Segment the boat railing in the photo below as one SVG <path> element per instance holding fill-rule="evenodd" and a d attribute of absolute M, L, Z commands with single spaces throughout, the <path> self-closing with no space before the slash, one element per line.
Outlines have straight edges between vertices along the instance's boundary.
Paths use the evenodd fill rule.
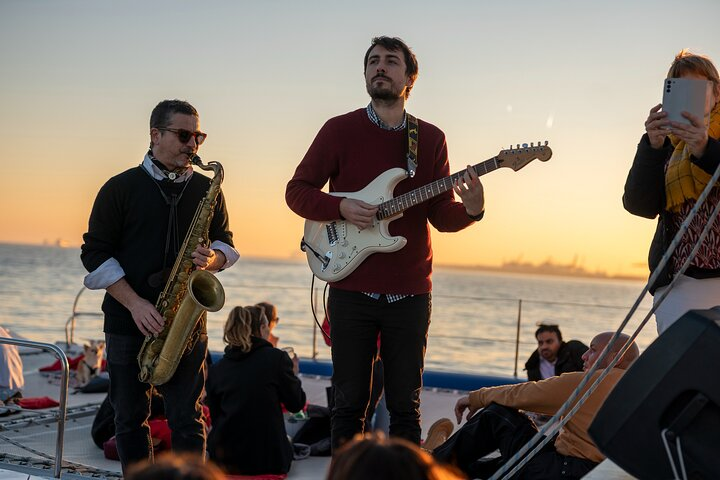
<path fill-rule="evenodd" d="M 66 348 L 69 349 L 74 343 L 74 336 L 77 318 L 83 316 L 98 317 L 102 317 L 102 312 L 84 312 L 76 310 L 81 296 L 87 289 L 83 285 L 76 295 L 74 300 L 72 312 L 65 324 L 65 328 Z"/>
<path fill-rule="evenodd" d="M 520 345 L 535 345 L 535 342 L 522 341 L 520 334 L 524 319 L 524 309 L 534 306 L 552 306 L 582 308 L 594 308 L 627 311 L 629 306 L 589 303 L 513 298 L 507 298 L 448 295 L 433 293 L 433 300 L 440 299 L 452 301 L 499 302 L 507 303 L 511 311 L 516 310 L 514 338 L 503 338 L 445 334 L 441 332 L 433 332 L 433 338 L 440 339 L 470 341 L 514 345 L 515 349 L 514 358 L 513 376 L 517 378 L 520 361 Z M 77 318 L 85 316 L 101 317 L 102 313 L 77 311 L 79 300 L 86 288 L 82 287 L 75 297 L 72 312 L 67 321 L 65 328 L 66 340 L 68 347 L 74 344 L 74 336 Z M 247 288 L 255 291 L 288 290 L 308 290 L 307 286 L 253 284 L 233 285 L 233 288 Z M 323 300 L 324 288 L 315 286 L 310 294 L 310 300 L 312 308 L 319 322 L 322 322 L 324 309 Z M 318 343 L 323 335 L 313 317 L 312 322 L 312 350 L 311 359 L 318 359 L 319 352 Z M 295 330 L 304 330 L 308 328 L 307 322 L 283 321 L 283 327 Z"/>
<path fill-rule="evenodd" d="M 67 403 L 69 380 L 69 363 L 65 352 L 57 345 L 15 338 L 5 337 L 0 336 L 0 343 L 42 350 L 48 352 L 53 353 L 61 363 L 60 392 L 59 407 L 57 415 L 57 438 L 55 451 L 54 478 L 60 478 L 61 474 L 64 442 L 65 424 L 67 413 Z"/>

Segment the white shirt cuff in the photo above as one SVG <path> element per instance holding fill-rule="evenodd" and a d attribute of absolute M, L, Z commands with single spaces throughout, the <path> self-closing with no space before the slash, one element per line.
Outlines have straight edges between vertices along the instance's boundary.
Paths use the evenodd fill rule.
<path fill-rule="evenodd" d="M 228 268 L 238 261 L 240 256 L 237 250 L 229 245 L 223 242 L 219 241 L 213 241 L 210 247 L 212 249 L 221 251 L 225 256 L 226 260 L 225 264 L 221 266 L 219 270 L 223 270 Z"/>
<path fill-rule="evenodd" d="M 117 260 L 111 257 L 102 264 L 95 270 L 84 277 L 84 285 L 89 289 L 94 290 L 105 289 L 125 276 L 125 273 Z"/>

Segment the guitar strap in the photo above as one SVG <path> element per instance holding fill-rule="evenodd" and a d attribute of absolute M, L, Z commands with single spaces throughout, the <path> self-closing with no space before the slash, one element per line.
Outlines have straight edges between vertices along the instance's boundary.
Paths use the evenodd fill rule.
<path fill-rule="evenodd" d="M 417 158 L 418 138 L 418 123 L 416 117 L 408 113 L 407 118 L 408 143 L 407 164 L 407 169 L 409 177 L 414 177 L 418 164 Z"/>

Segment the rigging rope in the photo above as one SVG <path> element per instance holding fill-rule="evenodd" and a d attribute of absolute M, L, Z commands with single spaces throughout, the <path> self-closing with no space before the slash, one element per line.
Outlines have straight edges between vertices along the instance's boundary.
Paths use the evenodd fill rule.
<path fill-rule="evenodd" d="M 681 226 L 635 302 L 621 324 L 610 339 L 596 362 L 585 374 L 579 385 L 557 412 L 541 429 L 492 476 L 489 480 L 499 480 L 503 474 L 507 473 L 501 480 L 509 479 L 531 460 L 536 453 L 564 426 L 622 357 L 652 315 L 662 303 L 674 286 L 677 280 L 685 271 L 701 246 L 720 211 L 720 201 L 715 207 L 691 252 L 679 271 L 635 331 L 608 365 L 568 413 L 567 410 L 590 380 L 591 376 L 597 371 L 599 366 L 611 352 L 614 345 L 642 300 L 666 266 L 693 219 L 720 178 L 720 164 Z M 539 443 L 533 450 L 534 444 Z"/>

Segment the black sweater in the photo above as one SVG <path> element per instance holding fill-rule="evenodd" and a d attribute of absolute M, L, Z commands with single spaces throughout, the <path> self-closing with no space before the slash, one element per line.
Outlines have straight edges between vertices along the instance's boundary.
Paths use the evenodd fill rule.
<path fill-rule="evenodd" d="M 247 475 L 270 474 L 281 474 L 289 471 L 293 455 L 286 433 L 281 403 L 291 412 L 301 411 L 307 401 L 299 379 L 293 374 L 291 358 L 283 351 L 272 347 L 270 343 L 260 338 L 252 337 L 252 349 L 246 354 L 236 347 L 227 347 L 223 358 L 210 367 L 206 387 L 207 396 L 205 402 L 211 411 L 212 427 L 208 439 L 208 451 L 210 458 L 221 466 L 227 473 Z"/>
<path fill-rule="evenodd" d="M 124 270 L 125 279 L 138 295 L 154 304 L 165 285 L 163 280 L 151 287 L 147 279 L 153 274 L 172 267 L 177 255 L 175 248 L 181 245 L 200 201 L 205 196 L 211 180 L 196 172 L 190 177 L 177 205 L 177 237 L 171 241 L 167 259 L 165 255 L 170 208 L 160 192 L 161 187 L 169 199 L 174 192 L 177 196 L 186 183 L 174 184 L 167 182 L 156 182 L 140 167 L 134 167 L 112 178 L 102 187 L 97 196 L 89 220 L 88 232 L 84 234 L 81 259 L 86 269 L 91 273 L 110 258 L 115 258 Z M 133 321 L 129 311 L 107 293 L 102 306 L 105 317 L 104 332 L 118 334 L 142 336 Z M 210 229 L 210 241 L 219 240 L 233 247 L 224 197 L 219 193 Z"/>

